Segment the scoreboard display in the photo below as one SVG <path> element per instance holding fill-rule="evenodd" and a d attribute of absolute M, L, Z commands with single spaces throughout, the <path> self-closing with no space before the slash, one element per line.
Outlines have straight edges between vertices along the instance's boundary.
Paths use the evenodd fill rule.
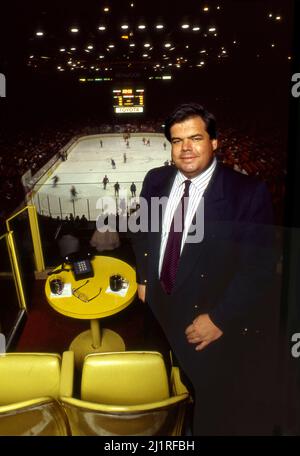
<path fill-rule="evenodd" d="M 113 92 L 114 108 L 114 112 L 118 114 L 127 113 L 144 113 L 144 89 L 128 88 L 122 88 L 120 89 L 114 89 Z"/>

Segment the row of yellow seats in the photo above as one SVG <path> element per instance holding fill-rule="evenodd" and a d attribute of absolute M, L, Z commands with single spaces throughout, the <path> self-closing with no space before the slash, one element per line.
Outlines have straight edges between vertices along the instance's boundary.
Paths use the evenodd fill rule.
<path fill-rule="evenodd" d="M 172 366 L 171 379 L 168 378 L 162 355 L 157 352 L 120 352 L 92 354 L 86 356 L 83 365 L 81 379 L 81 399 L 73 397 L 74 363 L 74 353 L 66 350 L 63 355 L 40 353 L 10 353 L 0 354 L 0 435 L 101 435 L 105 436 L 138 435 L 181 435 L 186 405 L 190 396 L 181 381 L 178 368 Z"/>

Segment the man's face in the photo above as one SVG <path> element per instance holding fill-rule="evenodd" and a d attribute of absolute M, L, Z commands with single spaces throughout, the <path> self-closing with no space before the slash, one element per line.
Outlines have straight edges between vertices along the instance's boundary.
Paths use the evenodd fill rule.
<path fill-rule="evenodd" d="M 170 129 L 171 141 L 172 148 L 171 152 L 173 161 L 178 169 L 188 178 L 193 178 L 199 174 L 208 167 L 212 160 L 217 146 L 217 140 L 213 139 L 211 140 L 206 130 L 206 126 L 201 117 L 197 116 L 197 117 L 188 118 L 182 122 L 174 124 Z"/>

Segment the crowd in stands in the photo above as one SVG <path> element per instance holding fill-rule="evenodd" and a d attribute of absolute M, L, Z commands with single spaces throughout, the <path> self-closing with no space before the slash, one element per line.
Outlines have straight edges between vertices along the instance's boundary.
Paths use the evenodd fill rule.
<path fill-rule="evenodd" d="M 269 138 L 266 134 L 263 138 L 252 137 L 245 133 L 231 129 L 223 129 L 219 137 L 219 147 L 217 153 L 218 158 L 226 165 L 244 174 L 255 176 L 259 179 L 266 182 L 271 193 L 272 197 L 275 215 L 275 219 L 278 224 L 282 223 L 284 198 L 285 194 L 285 181 L 286 177 L 287 157 L 283 146 L 280 139 L 273 134 Z"/>
<path fill-rule="evenodd" d="M 30 169 L 32 176 L 67 144 L 75 136 L 94 134 L 116 133 L 157 132 L 162 133 L 162 121 L 142 121 L 115 123 L 96 125 L 92 123 L 87 127 L 78 127 L 74 125 L 66 125 L 59 130 L 49 127 L 38 133 L 20 132 L 13 135 L 9 133 L 0 137 L 0 220 L 1 222 L 24 201 L 24 190 L 21 180 L 22 175 Z M 274 204 L 278 211 L 278 217 L 282 216 L 282 204 L 284 196 L 286 169 L 286 157 L 284 144 L 272 134 L 267 134 L 261 137 L 253 136 L 236 129 L 225 128 L 220 131 L 218 157 L 225 164 L 245 174 L 254 175 L 267 182 L 272 194 Z"/>

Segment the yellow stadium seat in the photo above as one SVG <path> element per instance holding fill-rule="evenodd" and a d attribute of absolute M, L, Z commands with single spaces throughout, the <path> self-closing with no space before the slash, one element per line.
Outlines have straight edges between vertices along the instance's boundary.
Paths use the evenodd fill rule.
<path fill-rule="evenodd" d="M 59 396 L 65 394 L 73 394 L 74 352 L 65 352 L 62 358 L 57 354 L 35 353 L 6 353 L 0 355 L 0 436 L 8 435 L 12 436 L 21 435 L 70 435 L 67 418 L 64 410 L 58 401 Z"/>
<path fill-rule="evenodd" d="M 188 391 L 181 382 L 178 368 L 173 367 L 169 381 L 162 355 L 157 352 L 130 352 L 119 352 L 92 354 L 86 356 L 83 364 L 81 388 L 81 400 L 73 397 L 62 396 L 61 401 L 66 411 L 71 429 L 72 435 L 132 436 L 163 435 L 181 435 L 186 405 L 189 398 Z"/>

